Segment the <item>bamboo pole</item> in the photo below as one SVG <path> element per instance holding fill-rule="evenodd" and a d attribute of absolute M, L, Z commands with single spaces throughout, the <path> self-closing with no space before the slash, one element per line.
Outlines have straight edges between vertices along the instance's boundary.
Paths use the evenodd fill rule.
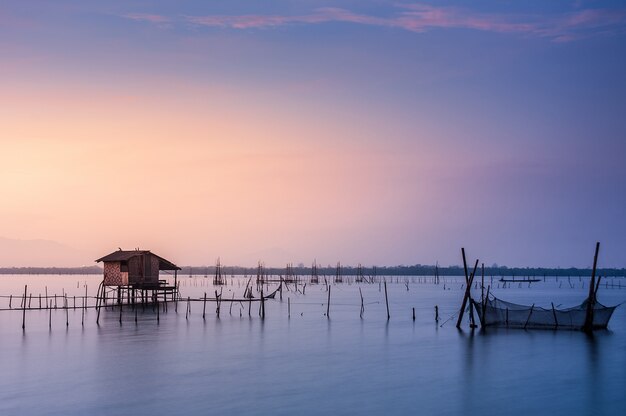
<path fill-rule="evenodd" d="M 359 290 L 361 302 L 360 316 L 361 320 L 363 318 L 364 308 L 364 301 L 361 288 L 359 286 Z"/>
<path fill-rule="evenodd" d="M 463 299 L 461 308 L 457 322 L 456 327 L 459 328 L 461 324 L 464 311 L 466 305 L 467 297 L 465 293 Z M 462 248 L 461 247 L 464 270 L 465 280 L 466 285 L 468 285 L 469 279 L 467 268 L 467 264 L 465 252 L 464 248 Z"/>
<path fill-rule="evenodd" d="M 24 331 L 25 327 L 25 320 L 26 304 L 25 304 L 27 292 L 27 285 L 25 285 L 24 294 L 24 300 L 23 317 L 22 328 Z"/>
<path fill-rule="evenodd" d="M 589 295 L 587 301 L 586 315 L 583 330 L 589 332 L 593 330 L 593 311 L 595 304 L 595 295 L 594 291 L 595 287 L 595 276 L 600 243 L 597 241 L 594 257 L 593 267 L 592 272 L 591 279 L 589 287 Z"/>
<path fill-rule="evenodd" d="M 221 296 L 218 295 L 217 290 L 215 290 L 216 302 L 216 312 L 218 319 L 220 315 L 220 300 Z"/>
<path fill-rule="evenodd" d="M 331 287 L 332 286 L 328 285 L 328 292 L 327 309 L 327 314 L 326 312 L 327 318 L 329 318 L 330 305 L 331 291 Z"/>
<path fill-rule="evenodd" d="M 485 326 L 485 320 L 486 308 L 489 295 L 490 291 L 490 284 L 487 289 L 486 297 L 484 299 L 482 304 L 482 308 L 481 325 L 484 326 Z"/>
<path fill-rule="evenodd" d="M 484 263 L 481 263 L 481 301 L 483 301 L 484 297 Z"/>
<path fill-rule="evenodd" d="M 390 317 L 389 306 L 388 302 L 387 285 L 385 280 L 384 284 L 385 296 L 386 306 L 387 314 L 387 318 L 389 321 Z"/>
<path fill-rule="evenodd" d="M 531 307 L 530 311 L 524 326 L 524 328 L 525 330 L 527 326 L 531 317 L 534 307 L 534 302 Z M 508 313 L 508 308 L 507 311 Z"/>
<path fill-rule="evenodd" d="M 466 282 L 465 293 L 463 299 L 456 326 L 458 328 L 460 328 L 462 320 L 467 303 L 468 299 L 470 298 L 471 292 L 471 287 L 478 263 L 479 260 L 477 259 L 472 273 L 469 277 L 467 274 L 467 264 L 466 260 L 465 251 L 462 247 L 462 255 L 464 264 L 464 268 L 466 275 Z"/>
<path fill-rule="evenodd" d="M 470 322 L 470 328 L 473 329 L 477 327 L 476 323 L 475 325 L 474 308 L 474 303 L 473 299 L 469 298 L 470 306 L 469 304 Z"/>
<path fill-rule="evenodd" d="M 97 292 L 96 301 L 97 317 L 96 324 L 99 325 L 99 321 L 101 304 L 100 294 L 102 286 L 102 282 L 101 282 Z"/>
<path fill-rule="evenodd" d="M 85 296 L 83 299 L 83 303 L 81 321 L 81 326 L 84 326 L 84 318 L 86 306 L 87 296 L 87 285 L 85 285 Z"/>
<path fill-rule="evenodd" d="M 555 329 L 559 328 L 558 327 L 558 321 L 554 305 L 553 301 L 551 304 L 552 308 L 553 315 L 555 323 Z"/>
<path fill-rule="evenodd" d="M 203 320 L 205 319 L 206 303 L 207 296 L 205 291 L 204 293 L 204 297 L 203 308 L 203 312 L 202 316 Z"/>

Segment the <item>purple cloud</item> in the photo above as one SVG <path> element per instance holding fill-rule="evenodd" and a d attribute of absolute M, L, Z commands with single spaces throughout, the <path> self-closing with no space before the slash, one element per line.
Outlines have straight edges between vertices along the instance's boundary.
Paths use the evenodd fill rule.
<path fill-rule="evenodd" d="M 626 20 L 626 10 L 591 9 L 577 10 L 569 13 L 554 15 L 527 15 L 519 16 L 503 14 L 476 13 L 464 8 L 452 7 L 443 7 L 421 4 L 398 5 L 394 14 L 383 17 L 355 13 L 342 8 L 319 8 L 308 14 L 294 15 L 222 15 L 182 16 L 183 21 L 194 25 L 238 29 L 259 29 L 301 24 L 318 24 L 336 22 L 395 28 L 418 33 L 436 29 L 464 29 L 500 33 L 513 33 L 527 36 L 544 37 L 556 42 L 563 42 L 593 36 L 599 33 L 605 34 L 623 31 Z M 136 13 L 125 15 L 126 18 L 160 24 L 169 23 L 169 18 L 160 15 Z"/>
<path fill-rule="evenodd" d="M 157 24 L 164 24 L 170 22 L 170 19 L 164 16 L 159 15 L 155 14 L 139 13 L 131 13 L 122 15 L 122 17 L 133 20 L 138 21 L 144 21 Z"/>

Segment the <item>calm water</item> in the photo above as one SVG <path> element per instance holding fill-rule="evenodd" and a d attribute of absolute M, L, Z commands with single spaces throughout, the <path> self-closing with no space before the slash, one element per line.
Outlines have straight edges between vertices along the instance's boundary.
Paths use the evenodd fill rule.
<path fill-rule="evenodd" d="M 332 285 L 330 320 L 325 315 L 327 291 L 324 285 L 307 285 L 305 294 L 284 291 L 283 300 L 267 301 L 265 321 L 258 318 L 258 304 L 253 304 L 251 319 L 246 306 L 224 300 L 220 319 L 215 316 L 215 303 L 208 303 L 206 320 L 202 320 L 202 303 L 192 303 L 191 315 L 186 320 L 184 303 L 161 314 L 159 324 L 153 311 L 138 311 L 138 324 L 134 322 L 134 312 L 125 309 L 121 326 L 118 311 L 102 310 L 99 327 L 94 309 L 86 311 L 85 326 L 81 326 L 81 309 L 69 310 L 67 327 L 65 310 L 53 310 L 51 331 L 49 311 L 27 311 L 25 332 L 21 330 L 22 311 L 0 311 L 0 415 L 115 415 L 232 414 L 288 415 L 350 414 L 591 415 L 626 414 L 626 305 L 618 308 L 607 330 L 590 337 L 580 332 L 503 330 L 471 333 L 465 321 L 463 331 L 456 331 L 454 318 L 441 327 L 434 322 L 434 305 L 440 306 L 440 325 L 457 311 L 463 293 L 460 279 L 446 278 L 439 286 L 410 277 L 409 284 L 394 280 L 388 284 L 391 320 L 386 319 L 384 292 L 377 284 Z M 493 290 L 497 296 L 516 302 L 570 306 L 582 302 L 587 292 L 580 280 L 552 279 L 540 283 Z M 26 283 L 35 298 L 47 285 L 49 294 L 65 292 L 71 296 L 84 294 L 84 284 L 94 296 L 100 276 L 0 276 L 0 294 L 22 294 Z M 214 293 L 210 279 L 182 277 L 181 295 L 194 297 Z M 626 281 L 612 288 L 601 287 L 598 299 L 609 306 L 626 300 Z M 242 296 L 246 279 L 229 277 L 223 297 Z M 359 286 L 365 299 L 365 315 L 360 319 Z M 414 306 L 418 317 L 414 323 L 410 313 Z M 1 298 L 0 307 L 8 307 L 8 299 Z M 287 297 L 291 302 L 291 318 L 288 314 Z"/>

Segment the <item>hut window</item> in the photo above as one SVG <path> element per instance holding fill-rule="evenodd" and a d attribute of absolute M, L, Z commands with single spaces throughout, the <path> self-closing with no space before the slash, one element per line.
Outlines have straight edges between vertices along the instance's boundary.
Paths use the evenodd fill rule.
<path fill-rule="evenodd" d="M 128 272 L 128 263 L 127 261 L 123 261 L 121 262 L 120 263 L 120 271 L 123 272 Z"/>

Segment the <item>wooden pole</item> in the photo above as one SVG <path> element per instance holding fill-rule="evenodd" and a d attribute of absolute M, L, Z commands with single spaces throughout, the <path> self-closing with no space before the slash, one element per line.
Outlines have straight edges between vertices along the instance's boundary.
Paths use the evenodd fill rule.
<path fill-rule="evenodd" d="M 207 296 L 206 292 L 204 292 L 204 296 L 203 309 L 203 315 L 202 313 L 203 320 L 205 319 L 206 303 Z"/>
<path fill-rule="evenodd" d="M 364 308 L 364 302 L 362 292 L 360 286 L 359 289 L 361 301 L 360 317 L 361 319 L 363 318 Z"/>
<path fill-rule="evenodd" d="M 586 315 L 583 330 L 589 332 L 593 330 L 593 312 L 595 304 L 595 276 L 600 243 L 597 241 L 594 257 L 593 267 L 592 272 L 591 279 L 589 287 L 589 295 L 587 301 Z"/>
<path fill-rule="evenodd" d="M 530 311 L 524 326 L 524 328 L 525 330 L 527 326 L 531 317 L 534 307 L 534 302 L 531 307 Z M 508 308 L 507 311 L 508 313 Z"/>
<path fill-rule="evenodd" d="M 470 328 L 473 329 L 477 327 L 476 323 L 475 325 L 474 308 L 474 304 L 472 299 L 471 298 L 469 299 L 470 305 L 469 303 L 470 322 Z"/>
<path fill-rule="evenodd" d="M 481 263 L 481 301 L 484 301 L 484 263 Z"/>
<path fill-rule="evenodd" d="M 22 328 L 24 331 L 25 327 L 25 321 L 26 303 L 27 289 L 27 285 L 25 285 L 24 294 L 24 299 L 23 316 Z"/>
<path fill-rule="evenodd" d="M 220 297 L 217 292 L 217 290 L 215 290 L 216 302 L 216 312 L 218 319 L 220 315 L 220 301 L 221 301 Z"/>
<path fill-rule="evenodd" d="M 96 301 L 97 317 L 96 324 L 99 325 L 100 309 L 101 307 L 100 302 L 101 302 L 100 298 L 100 294 L 102 286 L 102 283 L 100 283 L 100 285 L 98 288 L 97 292 Z"/>
<path fill-rule="evenodd" d="M 412 318 L 414 322 L 416 318 L 415 313 L 415 309 L 413 306 L 412 311 Z"/>
<path fill-rule="evenodd" d="M 473 279 L 478 263 L 478 258 L 476 261 L 473 272 L 472 272 L 471 276 L 467 276 L 467 264 L 466 260 L 465 251 L 462 247 L 462 255 L 464 264 L 464 268 L 466 275 L 466 288 L 458 318 L 456 326 L 458 328 L 460 328 L 465 309 L 469 298 L 471 293 L 471 286 Z"/>
<path fill-rule="evenodd" d="M 551 303 L 553 315 L 555 323 L 555 329 L 559 328 L 558 327 L 558 321 L 554 305 L 555 304 Z"/>
<path fill-rule="evenodd" d="M 461 324 L 467 299 L 465 293 L 463 299 L 461 308 L 457 322 L 456 327 L 459 328 Z M 469 278 L 467 269 L 467 265 L 465 252 L 464 248 L 461 248 L 462 254 L 463 263 L 465 276 L 465 281 L 467 287 L 469 280 Z"/>
<path fill-rule="evenodd" d="M 175 288 L 173 292 L 175 308 L 175 313 L 177 313 L 178 299 L 179 297 L 178 286 L 175 286 Z"/>
<path fill-rule="evenodd" d="M 69 307 L 68 303 L 67 294 L 64 295 L 64 299 L 66 314 L 66 326 L 69 326 L 69 313 L 68 311 Z"/>
<path fill-rule="evenodd" d="M 388 301 L 387 286 L 386 281 L 386 279 L 384 283 L 385 297 L 386 304 L 387 316 L 388 321 L 390 318 L 389 306 Z"/>
<path fill-rule="evenodd" d="M 474 329 L 475 328 L 477 327 L 475 320 L 474 311 L 475 307 L 473 299 L 471 297 L 471 285 L 473 284 L 475 277 L 476 269 L 478 264 L 478 260 L 477 258 L 475 265 L 475 266 L 470 277 L 470 282 L 469 287 L 470 291 L 468 295 L 468 300 L 470 303 L 469 307 L 470 317 L 470 328 Z"/>
<path fill-rule="evenodd" d="M 290 318 L 290 297 L 288 297 L 288 318 Z"/>
<path fill-rule="evenodd" d="M 175 274 L 174 275 L 174 284 L 175 290 L 173 294 L 177 302 L 178 298 L 177 293 L 178 289 L 177 276 L 177 270 L 174 270 Z M 175 312 L 177 312 L 177 304 L 175 306 Z"/>
<path fill-rule="evenodd" d="M 264 298 L 263 289 L 261 286 L 261 319 L 264 319 L 265 317 L 265 307 Z"/>
<path fill-rule="evenodd" d="M 328 291 L 327 308 L 327 314 L 326 312 L 327 318 L 329 318 L 330 303 L 331 291 L 331 287 L 332 286 L 328 285 Z"/>
<path fill-rule="evenodd" d="M 87 296 L 87 285 L 85 285 L 85 296 L 83 299 L 83 304 L 81 322 L 81 326 L 84 326 L 84 318 L 86 306 Z"/>
<path fill-rule="evenodd" d="M 484 299 L 482 303 L 482 308 L 481 325 L 484 326 L 485 326 L 485 320 L 486 308 L 489 295 L 490 291 L 490 286 L 488 286 L 487 291 L 486 297 Z"/>
<path fill-rule="evenodd" d="M 467 267 L 466 257 L 464 248 L 461 248 L 462 254 L 463 263 L 464 267 L 464 272 L 466 283 L 469 281 L 469 277 Z"/>

